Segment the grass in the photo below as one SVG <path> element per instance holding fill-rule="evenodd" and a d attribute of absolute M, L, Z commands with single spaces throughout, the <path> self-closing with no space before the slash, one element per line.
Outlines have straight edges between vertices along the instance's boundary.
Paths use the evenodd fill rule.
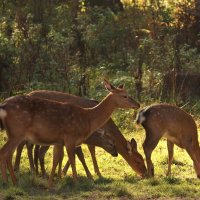
<path fill-rule="evenodd" d="M 111 156 L 103 150 L 98 147 L 96 151 L 99 167 L 104 178 L 98 178 L 94 173 L 92 162 L 87 147 L 83 146 L 86 161 L 90 170 L 94 177 L 94 182 L 87 179 L 81 163 L 77 160 L 77 170 L 79 174 L 79 182 L 76 184 L 73 183 L 71 170 L 69 171 L 67 177 L 64 177 L 60 180 L 55 178 L 53 188 L 48 188 L 48 184 L 47 179 L 43 179 L 29 172 L 29 165 L 25 149 L 22 158 L 20 174 L 17 175 L 19 181 L 16 187 L 13 186 L 9 176 L 9 183 L 5 185 L 2 183 L 2 179 L 0 176 L 0 199 L 13 200 L 26 200 L 24 199 L 37 200 L 45 199 L 52 200 L 60 200 L 64 199 L 75 200 L 84 199 L 91 200 L 95 199 L 102 200 L 106 199 L 119 200 L 125 200 L 134 199 L 138 200 L 155 199 L 165 200 L 172 199 L 176 199 L 180 200 L 184 199 L 200 199 L 200 180 L 197 179 L 192 165 L 192 161 L 184 150 L 176 147 L 175 150 L 174 162 L 172 166 L 172 177 L 166 177 L 165 174 L 167 170 L 167 155 L 166 140 L 162 139 L 156 148 L 153 153 L 152 158 L 155 169 L 155 177 L 150 179 L 141 179 L 128 165 L 120 155 L 116 158 Z M 144 130 L 140 129 L 129 131 L 128 129 L 123 131 L 125 137 L 129 139 L 134 136 L 138 143 L 139 150 L 143 156 L 142 144 L 144 137 Z M 52 159 L 52 148 L 46 156 L 46 166 L 48 173 L 50 172 Z M 5 142 L 5 133 L 0 133 L 1 145 Z"/>

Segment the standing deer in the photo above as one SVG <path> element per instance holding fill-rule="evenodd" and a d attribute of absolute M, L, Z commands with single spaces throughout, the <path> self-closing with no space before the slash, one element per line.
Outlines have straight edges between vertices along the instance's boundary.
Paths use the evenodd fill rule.
<path fill-rule="evenodd" d="M 140 111 L 136 120 L 136 123 L 141 124 L 144 128 L 146 132 L 146 138 L 144 142 L 143 147 L 146 158 L 148 174 L 150 177 L 154 176 L 154 167 L 151 158 L 152 151 L 154 150 L 158 143 L 161 137 L 167 137 L 168 154 L 169 152 L 168 169 L 167 174 L 169 175 L 171 172 L 171 166 L 173 158 L 173 150 L 174 144 L 180 147 L 185 149 L 193 161 L 194 167 L 198 178 L 200 178 L 200 150 L 199 146 L 198 139 L 197 127 L 191 115 L 190 115 L 181 109 L 175 106 L 167 104 L 156 104 L 145 108 Z"/>
<path fill-rule="evenodd" d="M 12 156 L 15 149 L 22 141 L 26 140 L 36 144 L 45 145 L 65 145 L 72 169 L 73 176 L 73 180 L 77 182 L 77 175 L 75 163 L 75 148 L 83 142 L 95 131 L 108 121 L 113 111 L 119 108 L 139 109 L 139 104 L 130 97 L 128 95 L 122 85 L 116 88 L 106 81 L 104 81 L 104 85 L 110 92 L 98 105 L 92 108 L 82 108 L 72 104 L 61 103 L 44 99 L 27 96 L 17 96 L 7 99 L 4 103 L 0 105 L 0 118 L 7 132 L 8 140 L 4 146 L 0 150 L 0 161 L 3 181 L 7 182 L 8 180 L 6 172 L 6 168 L 8 168 L 10 174 L 14 185 L 16 183 L 16 179 L 12 165 Z"/>
<path fill-rule="evenodd" d="M 97 146 L 101 147 L 113 156 L 117 156 L 116 146 L 112 143 L 114 142 L 112 138 L 103 130 L 105 129 L 100 129 L 102 130 L 97 130 L 97 132 L 101 132 L 101 134 L 94 132 L 84 143 L 88 145 L 89 150 L 92 157 L 93 165 L 94 165 L 94 169 L 98 176 L 101 177 L 101 175 L 97 162 L 95 155 L 95 146 Z M 44 177 L 46 176 L 46 172 L 44 164 L 44 157 L 46 153 L 49 148 L 49 146 L 44 146 L 36 145 L 35 149 L 34 158 L 33 160 L 33 147 L 34 145 L 29 143 L 25 141 L 24 141 L 18 146 L 17 151 L 16 158 L 14 167 L 15 171 L 19 171 L 20 158 L 21 156 L 22 150 L 25 144 L 27 146 L 29 162 L 30 164 L 31 171 L 36 171 L 36 174 L 38 174 L 38 160 L 39 158 L 42 174 L 43 178 Z M 82 107 L 90 107 L 94 106 L 98 104 L 98 102 L 93 100 L 89 100 L 79 97 L 65 93 L 53 91 L 42 90 L 38 90 L 30 93 L 27 95 L 57 101 L 65 103 L 72 103 Z M 85 162 L 84 156 L 82 152 L 81 146 L 76 148 L 76 152 L 86 172 L 88 178 L 92 179 L 92 176 Z M 65 174 L 67 170 L 67 166 L 64 171 Z M 78 102 L 77 104 L 75 103 Z M 59 175 L 60 177 L 60 172 Z"/>
<path fill-rule="evenodd" d="M 140 170 L 139 174 L 142 174 L 143 177 L 146 171 L 146 170 L 143 159 L 137 150 L 137 146 L 133 138 L 131 145 L 126 140 L 112 120 L 109 120 L 101 129 L 105 132 L 105 136 L 104 137 L 109 134 L 110 134 L 111 140 L 115 142 L 115 145 L 117 145 L 117 150 L 127 161 L 131 167 L 135 170 L 137 165 L 140 166 Z M 98 102 L 93 100 L 87 99 L 69 94 L 55 91 L 40 90 L 36 90 L 28 94 L 28 95 L 46 99 L 55 100 L 61 102 L 65 102 L 72 103 L 85 108 L 96 106 Z M 95 171 L 99 177 L 100 176 L 101 176 L 97 163 L 95 155 L 95 145 L 99 146 L 104 144 L 98 144 L 93 142 L 98 142 L 97 140 L 97 136 L 95 141 L 93 141 L 91 136 L 85 143 L 90 143 L 89 147 L 90 153 L 91 153 Z M 44 146 L 43 148 L 42 146 L 39 155 L 40 163 L 42 163 L 41 168 L 42 169 L 44 169 L 44 156 L 46 152 L 47 148 Z M 54 161 L 53 170 L 54 171 L 59 161 L 56 158 Z M 61 150 L 59 147 L 55 152 L 57 153 L 57 155 L 53 157 L 57 158 L 60 156 L 58 155 Z M 66 165 L 63 171 L 65 174 L 69 166 L 69 163 L 66 163 Z M 128 149 L 127 148 L 132 148 L 133 153 L 130 155 L 127 153 Z M 78 149 L 77 153 L 81 155 L 81 149 Z M 85 166 L 86 175 L 88 170 L 88 169 L 86 165 Z M 82 164 L 86 162 L 82 159 Z M 82 155 L 81 157 L 84 159 L 84 157 Z M 133 148 L 130 146 L 133 145 Z M 103 139 L 102 142 L 104 142 Z M 57 150 L 59 149 L 60 151 Z M 131 152 L 130 150 L 129 153 Z M 54 174 L 53 172 L 51 173 Z M 127 146 L 128 143 L 128 147 Z"/>
<path fill-rule="evenodd" d="M 93 135 L 88 138 L 84 143 L 90 142 L 89 149 L 92 156 L 95 171 L 99 177 L 101 175 L 97 163 L 95 155 L 95 145 L 103 147 L 106 150 L 105 146 L 108 135 L 110 135 L 110 142 L 114 142 L 118 152 L 119 152 L 134 170 L 138 164 L 140 166 L 140 170 L 139 174 L 145 174 L 146 168 L 144 167 L 144 163 L 143 159 L 137 150 L 136 141 L 133 145 L 133 154 L 129 155 L 128 150 L 131 146 L 129 142 L 128 143 L 117 127 L 112 120 L 110 120 L 101 128 L 105 133 L 103 137 L 98 139 L 96 133 L 95 140 L 93 140 Z M 96 101 L 73 95 L 56 91 L 42 90 L 35 90 L 27 95 L 45 99 L 54 100 L 61 102 L 66 103 L 66 102 L 75 104 L 82 107 L 94 107 L 99 103 Z M 45 154 L 48 149 L 48 146 L 41 146 L 36 145 L 35 152 L 35 163 L 36 171 L 38 171 L 38 155 L 40 162 L 43 176 L 45 175 L 44 158 Z M 18 169 L 19 167 L 19 157 L 20 159 L 22 149 L 25 144 L 25 143 L 19 145 L 16 157 L 15 168 Z M 90 177 L 88 168 L 87 167 L 83 156 L 80 148 L 76 151 L 78 156 L 82 159 L 82 163 L 85 169 L 87 176 Z M 28 155 L 32 155 L 32 151 L 33 145 L 28 145 Z M 63 171 L 65 174 L 69 166 L 69 163 L 67 163 Z M 32 157 L 30 160 L 30 164 L 34 162 Z M 33 163 L 30 168 L 34 169 Z"/>

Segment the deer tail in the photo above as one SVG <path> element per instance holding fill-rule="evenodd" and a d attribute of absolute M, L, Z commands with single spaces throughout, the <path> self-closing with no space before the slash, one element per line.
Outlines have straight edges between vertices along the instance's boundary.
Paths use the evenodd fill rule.
<path fill-rule="evenodd" d="M 147 120 L 149 114 L 150 114 L 149 110 L 150 112 L 151 106 L 148 106 L 146 107 L 141 110 L 140 111 L 137 115 L 136 118 L 136 124 L 141 124 Z"/>

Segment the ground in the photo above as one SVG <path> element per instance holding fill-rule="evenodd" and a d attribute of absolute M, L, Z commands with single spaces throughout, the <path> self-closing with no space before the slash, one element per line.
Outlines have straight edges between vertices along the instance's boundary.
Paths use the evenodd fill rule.
<path fill-rule="evenodd" d="M 85 157 L 90 170 L 94 177 L 94 182 L 87 179 L 81 163 L 77 160 L 77 170 L 79 174 L 79 182 L 74 184 L 71 177 L 71 171 L 69 171 L 67 176 L 60 179 L 55 178 L 53 187 L 49 189 L 47 180 L 30 173 L 26 151 L 24 150 L 22 159 L 20 172 L 17 176 L 19 181 L 18 186 L 13 187 L 9 177 L 9 182 L 6 186 L 2 182 L 2 178 L 0 178 L 0 199 L 16 199 L 23 200 L 28 199 L 37 200 L 44 199 L 56 200 L 67 199 L 72 200 L 85 199 L 89 200 L 98 199 L 126 200 L 131 199 L 141 200 L 152 199 L 166 200 L 171 199 L 181 200 L 192 199 L 200 199 L 200 182 L 197 178 L 190 158 L 184 150 L 176 147 L 175 150 L 174 162 L 172 166 L 172 177 L 166 177 L 167 163 L 167 155 L 166 140 L 162 139 L 153 153 L 152 157 L 155 168 L 155 177 L 150 179 L 142 179 L 136 175 L 136 174 L 121 156 L 114 158 L 103 150 L 98 147 L 96 153 L 99 167 L 103 176 L 101 179 L 95 176 L 90 155 L 86 145 L 83 146 Z M 122 131 L 126 138 L 129 139 L 134 136 L 138 143 L 139 152 L 144 156 L 142 148 L 142 144 L 144 140 L 144 131 L 140 128 L 131 132 L 124 130 Z M 48 173 L 50 172 L 52 159 L 52 149 L 47 153 L 46 160 L 46 166 Z M 6 133 L 2 132 L 0 138 L 4 138 Z M 64 162 L 68 159 L 66 157 Z"/>

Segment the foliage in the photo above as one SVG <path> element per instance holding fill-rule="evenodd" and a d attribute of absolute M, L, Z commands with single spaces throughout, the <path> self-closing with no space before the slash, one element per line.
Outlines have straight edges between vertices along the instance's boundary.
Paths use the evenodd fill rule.
<path fill-rule="evenodd" d="M 200 62 L 198 40 L 199 36 L 197 32 L 193 31 L 196 25 L 195 16 L 195 2 L 187 0 L 182 3 L 161 0 L 151 1 L 124 1 L 124 12 L 113 12 L 111 8 L 106 9 L 99 7 L 90 7 L 83 1 L 58 1 L 48 4 L 44 0 L 39 6 L 39 2 L 30 0 L 24 3 L 20 2 L 16 4 L 12 1 L 3 2 L 0 11 L 1 18 L 0 23 L 0 88 L 1 96 L 5 97 L 11 95 L 25 92 L 36 89 L 48 89 L 65 91 L 80 95 L 85 95 L 94 97 L 94 92 L 100 81 L 106 77 L 114 80 L 117 84 L 120 80 L 124 80 L 127 85 L 131 87 L 130 90 L 135 91 L 135 96 L 140 100 L 146 101 L 159 100 L 161 96 L 162 81 L 164 74 L 174 69 L 179 68 L 184 71 L 192 71 L 199 74 L 199 62 Z M 96 93 L 97 99 L 103 94 Z"/>

